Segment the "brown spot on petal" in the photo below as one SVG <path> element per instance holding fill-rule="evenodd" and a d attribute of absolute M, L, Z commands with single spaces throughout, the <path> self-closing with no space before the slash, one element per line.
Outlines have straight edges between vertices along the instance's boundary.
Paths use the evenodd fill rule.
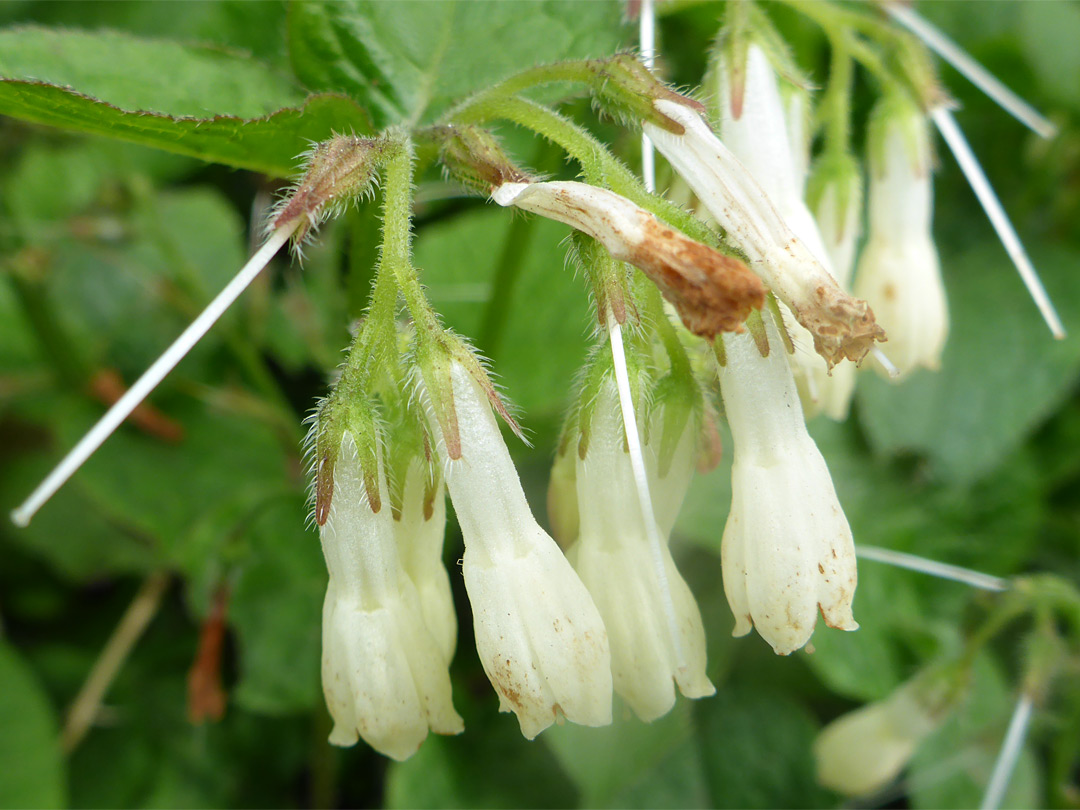
<path fill-rule="evenodd" d="M 686 327 L 695 334 L 711 339 L 721 332 L 740 331 L 743 323 L 753 309 L 761 309 L 765 300 L 765 287 L 759 278 L 741 261 L 693 240 L 650 216 L 642 222 L 647 237 L 623 258 L 641 269 L 659 288 L 665 297 L 674 305 Z"/>

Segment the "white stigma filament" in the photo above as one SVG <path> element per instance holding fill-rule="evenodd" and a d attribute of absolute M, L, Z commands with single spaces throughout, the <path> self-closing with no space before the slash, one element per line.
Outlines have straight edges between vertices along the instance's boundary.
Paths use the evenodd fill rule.
<path fill-rule="evenodd" d="M 894 0 L 885 4 L 885 9 L 892 18 L 911 32 L 1012 116 L 1043 138 L 1053 138 L 1057 133 L 1057 127 L 1005 85 L 939 29 L 905 4 Z"/>
<path fill-rule="evenodd" d="M 288 240 L 299 225 L 301 220 L 296 220 L 277 229 L 225 287 L 126 392 L 108 410 L 19 507 L 12 511 L 11 518 L 16 525 L 26 527 L 36 513 L 127 418 L 198 342 L 259 274 L 277 252 Z"/>
<path fill-rule="evenodd" d="M 674 604 L 663 558 L 662 540 L 654 513 L 632 398 L 620 324 L 609 311 L 609 334 L 614 370 L 626 440 L 642 518 L 649 542 L 654 571 L 660 590 L 672 645 L 672 653 L 677 670 L 684 670 L 687 665 L 681 642 Z"/>
<path fill-rule="evenodd" d="M 654 0 L 642 0 L 640 11 L 639 30 L 639 46 L 642 62 L 648 70 L 652 71 L 655 63 L 655 11 Z M 642 132 L 642 177 L 645 188 L 651 193 L 656 191 L 655 174 L 655 154 L 653 145 L 648 135 Z"/>
<path fill-rule="evenodd" d="M 1062 340 L 1065 336 L 1065 331 L 1058 315 L 1021 242 L 972 150 L 949 109 L 940 104 L 929 111 L 931 117 L 956 159 L 1019 273 L 1031 296 L 1055 338 Z"/>
<path fill-rule="evenodd" d="M 1006 579 L 965 568 L 924 558 L 916 555 L 873 546 L 860 545 L 855 548 L 858 558 L 871 560 L 945 579 L 963 583 L 975 588 L 996 592 L 1006 591 L 1011 587 L 1010 582 Z"/>
<path fill-rule="evenodd" d="M 1028 727 L 1034 709 L 1034 701 L 1029 694 L 1023 692 L 1016 705 L 1001 750 L 1000 750 L 980 806 L 980 810 L 995 810 L 1000 807 L 1025 740 Z"/>
<path fill-rule="evenodd" d="M 889 377 L 894 379 L 900 376 L 900 371 L 879 347 L 875 346 L 871 349 L 871 353 L 874 358 L 885 370 Z"/>

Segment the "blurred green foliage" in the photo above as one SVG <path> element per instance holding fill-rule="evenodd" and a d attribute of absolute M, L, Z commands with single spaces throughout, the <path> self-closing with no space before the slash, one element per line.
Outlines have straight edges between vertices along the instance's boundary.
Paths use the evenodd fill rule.
<path fill-rule="evenodd" d="M 150 418 L 121 428 L 25 530 L 0 523 L 0 806 L 72 806 L 713 807 L 834 806 L 841 800 L 815 784 L 809 745 L 821 724 L 861 701 L 881 698 L 933 657 L 956 651 L 990 599 L 956 585 L 865 561 L 855 608 L 862 630 L 851 635 L 818 629 L 813 653 L 778 659 L 755 637 L 730 640 L 731 617 L 720 589 L 719 542 L 728 504 L 730 460 L 695 481 L 677 528 L 676 553 L 705 616 L 716 695 L 644 726 L 618 705 L 611 729 L 554 728 L 530 744 L 503 715 L 471 649 L 467 602 L 456 580 L 462 637 L 452 671 L 465 735 L 430 739 L 409 763 L 390 764 L 364 747 L 332 750 L 319 687 L 319 618 L 325 573 L 315 533 L 306 528 L 300 421 L 324 389 L 362 307 L 374 257 L 372 204 L 325 227 L 300 268 L 281 257 L 152 397 Z M 47 2 L 0 4 L 0 136 L 0 512 L 12 508 L 101 412 L 105 371 L 131 382 L 243 262 L 277 185 L 309 141 L 341 131 L 429 121 L 455 100 L 535 62 L 608 54 L 635 41 L 615 2 L 259 3 Z M 1080 341 L 1052 343 L 950 155 L 938 155 L 936 235 L 950 301 L 952 331 L 941 373 L 923 372 L 899 388 L 866 374 L 847 424 L 812 423 L 857 539 L 1002 575 L 1045 569 L 1080 581 Z M 564 229 L 454 197 L 433 168 L 419 178 L 415 257 L 435 306 L 451 326 L 476 339 L 522 414 L 536 449 L 514 448 L 531 501 L 542 513 L 546 472 L 574 373 L 586 355 L 591 327 L 585 282 L 564 265 Z M 1039 141 L 946 67 L 941 76 L 962 107 L 957 115 L 1028 245 L 1071 335 L 1080 334 L 1080 62 L 1080 6 L 1071 2 L 978 4 L 936 2 L 924 12 L 1062 127 L 1054 141 Z M 917 756 L 905 787 L 882 799 L 922 807 L 975 805 L 1008 720 L 1020 665 L 1013 637 L 979 661 L 972 699 Z M 1076 805 L 1080 688 L 1075 677 L 1052 695 L 1010 790 L 1010 806 Z M 67 709 L 144 577 L 160 570 L 173 578 L 151 624 L 120 669 L 94 727 L 73 751 L 62 752 L 57 735 Z M 218 593 L 228 592 L 222 678 L 230 703 L 220 722 L 191 723 L 186 679 Z M 660 22 L 661 67 L 677 82 L 698 83 L 722 4 L 676 5 Z M 825 79 L 826 54 L 820 33 L 787 8 L 769 9 L 816 81 Z M 508 128 L 500 133 L 519 160 L 556 176 L 574 175 L 552 148 Z M 635 137 L 590 117 L 587 102 L 570 97 L 562 105 L 634 161 Z M 446 561 L 455 572 L 461 538 L 451 526 Z M 867 110 L 873 88 L 860 82 L 857 110 Z"/>

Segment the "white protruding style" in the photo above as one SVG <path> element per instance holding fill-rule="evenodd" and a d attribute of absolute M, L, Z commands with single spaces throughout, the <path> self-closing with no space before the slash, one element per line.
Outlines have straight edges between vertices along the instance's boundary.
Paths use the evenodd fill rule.
<path fill-rule="evenodd" d="M 783 353 L 780 335 L 771 313 L 762 312 L 770 352 L 764 358 L 750 334 L 724 335 L 725 363 L 719 370 L 721 390 L 734 444 L 731 508 L 724 531 L 721 551 L 724 589 L 735 619 L 734 635 L 741 636 L 755 628 L 778 654 L 786 655 L 804 646 L 813 634 L 819 611 L 828 626 L 845 630 L 858 629 L 851 610 L 857 578 L 853 538 L 823 457 L 807 431 L 791 370 Z"/>
<path fill-rule="evenodd" d="M 967 141 L 948 108 L 942 104 L 930 110 L 930 116 L 953 154 L 1021 277 L 1029 293 L 1054 337 L 1063 340 L 1066 332 L 1052 303 L 1014 228 Z"/>
<path fill-rule="evenodd" d="M 643 517 L 640 504 L 639 470 L 625 443 L 624 422 L 616 386 L 609 380 L 602 388 L 591 412 L 587 456 L 577 459 L 577 500 L 580 506 L 580 531 L 569 556 L 593 597 L 604 620 L 611 646 L 614 689 L 646 723 L 668 713 L 675 701 L 675 685 L 686 697 L 697 698 L 713 695 L 715 690 L 705 673 L 706 659 L 705 633 L 697 603 L 677 569 L 652 509 Z M 653 490 L 653 498 L 661 493 L 673 503 L 663 506 L 665 522 L 680 504 L 690 477 L 673 469 Z M 684 452 L 674 463 L 692 468 L 693 456 Z M 695 434 L 696 424 L 690 424 L 687 433 Z"/>
<path fill-rule="evenodd" d="M 461 733 L 464 724 L 452 706 L 451 685 L 444 652 L 427 627 L 416 588 L 400 563 L 381 460 L 378 473 L 382 509 L 374 513 L 369 503 L 361 463 L 352 434 L 345 431 L 334 470 L 334 491 L 329 516 L 319 532 L 330 578 L 323 608 L 322 682 L 327 705 L 334 722 L 330 743 L 349 747 L 361 738 L 382 754 L 401 761 L 415 753 L 430 730 L 443 734 Z"/>
<path fill-rule="evenodd" d="M 1011 777 L 1021 753 L 1034 708 L 1034 701 L 1031 695 L 1025 692 L 1021 694 L 1014 709 L 1006 735 L 996 761 L 989 781 L 980 804 L 980 810 L 997 810 L 1003 802 Z"/>
<path fill-rule="evenodd" d="M 538 525 L 529 508 L 517 474 L 483 389 L 458 361 L 449 362 L 454 411 L 460 438 L 460 458 L 450 459 L 437 421 L 429 419 L 444 466 L 447 484 L 465 543 L 462 570 L 472 609 L 477 650 L 483 667 L 499 696 L 501 710 L 516 713 L 523 735 L 530 739 L 561 718 L 587 726 L 601 726 L 611 723 L 612 676 L 608 639 L 600 614 L 584 585 L 551 537 Z M 430 413 L 432 392 L 424 389 L 421 393 Z"/>
<path fill-rule="evenodd" d="M 898 22 L 921 39 L 924 43 L 955 68 L 977 87 L 1019 121 L 1043 138 L 1053 138 L 1057 133 L 1057 127 L 1005 85 L 939 29 L 921 16 L 905 3 L 897 0 L 891 0 L 883 4 L 887 12 Z"/>
<path fill-rule="evenodd" d="M 251 283 L 292 235 L 301 222 L 296 220 L 276 230 L 224 288 L 180 335 L 125 393 L 106 412 L 38 486 L 22 504 L 11 513 L 11 519 L 17 526 L 26 526 L 37 512 L 126 419 L 199 341 Z"/>

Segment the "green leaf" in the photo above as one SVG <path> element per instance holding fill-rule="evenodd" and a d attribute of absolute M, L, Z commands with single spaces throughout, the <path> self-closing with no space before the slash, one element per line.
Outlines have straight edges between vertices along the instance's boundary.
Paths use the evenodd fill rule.
<path fill-rule="evenodd" d="M 310 96 L 301 106 L 281 109 L 262 118 L 251 119 L 223 116 L 208 119 L 176 118 L 167 115 L 126 110 L 68 89 L 45 84 L 9 79 L 0 81 L 0 114 L 28 121 L 86 133 L 103 135 L 213 162 L 279 177 L 289 177 L 296 173 L 298 156 L 314 142 L 321 141 L 340 131 L 369 132 L 370 126 L 365 112 L 348 99 L 332 94 Z"/>
<path fill-rule="evenodd" d="M 454 701 L 465 721 L 466 731 L 463 737 L 429 736 L 414 756 L 404 763 L 391 763 L 387 776 L 384 806 L 388 808 L 566 808 L 578 806 L 574 788 L 556 759 L 540 740 L 528 741 L 521 736 L 517 721 L 512 715 L 495 713 L 493 696 L 488 691 L 482 704 L 470 701 L 467 689 L 455 689 Z"/>
<path fill-rule="evenodd" d="M 316 534 L 305 529 L 306 504 L 300 497 L 289 497 L 259 508 L 243 523 L 242 534 L 247 553 L 238 567 L 240 574 L 230 602 L 230 620 L 238 639 L 240 678 L 235 693 L 236 704 L 251 711 L 273 715 L 314 708 L 321 698 L 319 675 L 321 636 L 321 608 L 327 577 Z"/>
<path fill-rule="evenodd" d="M 690 704 L 681 698 L 670 714 L 647 725 L 630 715 L 628 708 L 617 700 L 614 708 L 615 720 L 611 726 L 597 729 L 568 724 L 546 731 L 544 739 L 580 791 L 582 807 L 695 807 L 708 805 L 704 773 L 695 746 Z"/>
<path fill-rule="evenodd" d="M 0 77 L 69 88 L 121 109 L 204 119 L 220 116 L 255 118 L 301 102 L 302 96 L 288 79 L 281 77 L 248 56 L 211 47 L 180 44 L 166 40 L 141 39 L 127 34 L 107 31 L 90 32 L 22 26 L 0 31 Z"/>
<path fill-rule="evenodd" d="M 954 482 L 970 482 L 992 469 L 1063 402 L 1080 374 L 1080 342 L 1072 339 L 1056 343 L 1049 335 L 999 246 L 986 244 L 945 263 L 952 326 L 940 373 L 920 372 L 898 387 L 867 373 L 860 381 L 858 391 L 859 419 L 876 451 L 885 455 L 911 451 L 927 457 L 937 475 Z M 1080 277 L 1075 271 L 1080 256 L 1074 251 L 1060 249 L 1031 251 L 1034 259 L 1071 335 L 1080 330 Z"/>
<path fill-rule="evenodd" d="M 58 741 L 58 729 L 52 706 L 33 672 L 9 643 L 0 640 L 0 763 L 0 807 L 10 808 L 19 807 L 49 808 L 66 806 L 65 772 Z"/>
<path fill-rule="evenodd" d="M 621 4 L 609 1 L 582 3 L 553 0 L 523 3 L 476 0 L 468 2 L 386 3 L 351 0 L 347 2 L 304 2 L 291 5 L 289 47 L 295 72 L 310 89 L 346 92 L 368 108 L 379 127 L 402 122 L 415 123 L 431 121 L 454 101 L 526 67 L 542 62 L 607 55 L 619 44 Z"/>
<path fill-rule="evenodd" d="M 1043 91 L 1055 101 L 1069 105 L 1075 110 L 1080 108 L 1080 53 L 1075 44 L 1080 38 L 1080 8 L 1073 4 L 1063 3 L 1024 3 L 1017 6 L 1020 16 L 1020 41 L 1026 58 L 1030 62 L 1041 82 Z"/>
<path fill-rule="evenodd" d="M 695 716 L 704 768 L 712 800 L 708 806 L 723 808 L 824 807 L 830 804 L 828 794 L 816 784 L 811 747 L 818 726 L 801 704 L 772 690 L 768 691 L 742 686 L 729 685 L 711 699 L 695 704 Z"/>

